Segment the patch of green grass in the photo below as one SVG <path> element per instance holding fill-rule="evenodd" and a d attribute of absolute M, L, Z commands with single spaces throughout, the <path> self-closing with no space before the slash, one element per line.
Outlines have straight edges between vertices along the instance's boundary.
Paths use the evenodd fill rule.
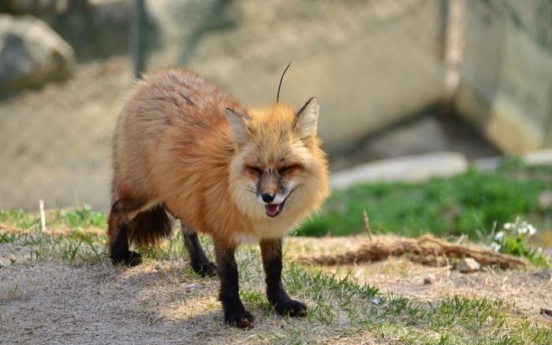
<path fill-rule="evenodd" d="M 40 216 L 20 209 L 0 210 L 0 223 L 19 229 L 22 232 L 0 232 L 0 243 L 11 243 L 30 248 L 30 259 L 38 261 L 42 261 L 54 259 L 60 259 L 67 262 L 77 264 L 83 262 L 97 262 L 106 256 L 105 250 L 106 236 L 81 231 L 92 228 L 106 228 L 106 218 L 105 213 L 92 210 L 90 206 L 86 205 L 80 208 L 57 210 L 46 213 L 46 232 L 42 232 L 40 224 Z M 57 235 L 55 230 L 61 228 L 70 232 L 62 236 Z M 18 262 L 22 259 L 13 259 Z"/>
<path fill-rule="evenodd" d="M 323 331 L 328 338 L 335 339 L 345 338 L 357 334 L 371 334 L 375 343 L 426 344 L 547 344 L 552 334 L 552 330 L 546 326 L 544 319 L 542 324 L 537 324 L 530 319 L 514 315 L 512 307 L 499 300 L 481 299 L 472 299 L 455 296 L 431 302 L 424 302 L 413 300 L 400 296 L 391 296 L 382 294 L 375 288 L 368 285 L 362 286 L 347 278 L 340 279 L 315 269 L 306 269 L 289 262 L 285 275 L 287 286 L 291 294 L 311 302 L 308 317 L 309 325 L 302 328 L 291 327 L 288 334 L 286 327 L 277 337 L 271 338 L 272 343 L 293 343 L 294 339 L 307 339 L 309 332 Z"/>
<path fill-rule="evenodd" d="M 0 233 L 0 243 L 11 243 L 30 248 L 30 260 L 43 261 L 53 259 L 61 259 L 70 263 L 89 262 L 100 261 L 105 255 L 105 236 L 83 232 L 81 230 L 94 227 L 100 227 L 105 225 L 105 216 L 102 212 L 93 211 L 88 205 L 80 209 L 58 210 L 47 213 L 45 219 L 48 231 L 42 232 L 40 225 L 40 216 L 18 209 L 0 210 L 0 222 L 21 230 L 21 232 L 6 232 Z M 62 236 L 57 235 L 55 231 L 50 230 L 60 228 L 69 229 L 69 233 Z"/>
<path fill-rule="evenodd" d="M 60 236 L 35 230 L 30 232 L 0 234 L 0 244 L 5 243 L 9 243 L 14 244 L 18 247 L 25 247 L 29 249 L 29 255 L 21 256 L 26 252 L 15 252 L 15 258 L 9 258 L 15 262 L 22 262 L 28 260 L 40 262 L 51 260 L 61 260 L 71 264 L 92 263 L 99 262 L 107 257 L 106 255 L 105 246 L 106 241 L 105 236 L 101 235 L 76 232 Z"/>
<path fill-rule="evenodd" d="M 40 218 L 37 216 L 23 210 L 22 209 L 12 208 L 13 209 L 4 210 L 0 209 L 0 222 L 20 229 L 27 230 L 38 229 L 40 226 Z"/>
<path fill-rule="evenodd" d="M 92 228 L 105 228 L 107 224 L 106 221 L 106 213 L 93 210 L 89 205 L 85 205 L 79 208 L 65 209 L 60 209 L 49 212 L 46 217 L 46 228 L 53 228 L 62 227 L 74 230 Z M 40 228 L 40 216 L 17 208 L 5 210 L 0 210 L 0 223 L 4 223 L 23 230 L 35 230 Z"/>
<path fill-rule="evenodd" d="M 0 243 L 10 243 L 14 242 L 17 238 L 17 234 L 11 233 L 0 233 Z"/>
<path fill-rule="evenodd" d="M 81 208 L 57 210 L 46 213 L 46 232 L 42 232 L 40 225 L 40 217 L 19 209 L 0 210 L 0 223 L 20 230 L 16 232 L 0 232 L 0 243 L 10 243 L 30 248 L 30 259 L 38 261 L 55 260 L 61 260 L 70 264 L 91 263 L 98 262 L 107 257 L 106 238 L 105 234 L 98 234 L 97 228 L 106 228 L 106 214 L 96 211 L 87 206 Z M 173 239 L 167 241 L 163 241 L 159 247 L 140 248 L 146 259 L 159 260 L 176 260 L 187 257 L 186 251 L 179 225 L 175 224 Z M 209 236 L 201 236 L 201 240 L 205 248 L 210 248 L 212 244 Z M 209 250 L 206 255 L 210 256 Z M 60 233 L 59 229 L 64 229 Z M 95 231 L 86 231 L 92 229 Z"/>
<path fill-rule="evenodd" d="M 85 205 L 79 208 L 69 209 L 62 209 L 54 211 L 52 215 L 48 218 L 47 227 L 56 227 L 61 225 L 71 229 L 82 229 L 94 227 L 95 228 L 105 228 L 107 225 L 106 213 L 93 210 L 90 206 L 85 204 Z"/>
<path fill-rule="evenodd" d="M 432 233 L 440 237 L 466 235 L 473 239 L 480 239 L 488 234 L 495 224 L 503 224 L 521 216 L 537 226 L 552 225 L 552 212 L 538 208 L 538 197 L 539 193 L 552 187 L 552 166 L 530 167 L 521 166 L 514 160 L 510 160 L 495 172 L 483 172 L 471 170 L 464 174 L 447 179 L 439 178 L 419 183 L 377 183 L 354 186 L 346 190 L 334 192 L 324 205 L 323 210 L 300 228 L 296 234 L 311 236 L 323 236 L 328 234 L 337 236 L 365 232 L 362 213 L 365 209 L 369 216 L 372 230 L 382 233 L 391 232 L 406 236 L 415 237 L 425 233 Z"/>
<path fill-rule="evenodd" d="M 241 300 L 245 303 L 251 308 L 252 306 L 256 308 L 260 308 L 265 316 L 268 316 L 272 309 L 271 305 L 269 304 L 265 295 L 261 290 L 257 290 L 245 289 L 241 288 L 239 293 Z"/>

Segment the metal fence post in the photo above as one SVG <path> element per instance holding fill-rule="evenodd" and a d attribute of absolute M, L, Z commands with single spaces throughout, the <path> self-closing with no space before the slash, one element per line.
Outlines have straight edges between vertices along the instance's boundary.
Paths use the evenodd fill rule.
<path fill-rule="evenodd" d="M 135 78 L 140 78 L 145 70 L 145 59 L 146 55 L 145 48 L 145 25 L 146 27 L 145 19 L 146 17 L 145 0 L 134 0 L 131 9 L 130 47 L 131 54 L 133 62 L 133 73 Z"/>

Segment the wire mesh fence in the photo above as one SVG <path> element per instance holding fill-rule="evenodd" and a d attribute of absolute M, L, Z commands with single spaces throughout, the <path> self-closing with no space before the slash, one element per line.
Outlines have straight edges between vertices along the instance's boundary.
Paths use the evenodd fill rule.
<path fill-rule="evenodd" d="M 261 2 L 230 0 L 180 1 L 158 0 L 144 2 L 145 16 L 139 29 L 132 25 L 131 14 L 135 2 L 122 0 L 88 0 L 83 12 L 58 14 L 51 23 L 74 46 L 79 63 L 73 75 L 64 82 L 49 84 L 37 90 L 26 91 L 0 102 L 0 208 L 19 207 L 35 209 L 42 198 L 48 207 L 61 207 L 84 203 L 103 209 L 108 208 L 111 167 L 111 139 L 116 119 L 133 79 L 133 60 L 141 50 L 145 71 L 176 64 L 190 67 L 216 81 L 247 105 L 258 105 L 275 101 L 280 74 L 289 61 L 294 61 L 284 81 L 281 99 L 299 108 L 310 96 L 318 96 L 322 105 L 319 131 L 329 152 L 337 155 L 359 139 L 400 121 L 445 99 L 454 104 L 467 85 L 494 97 L 503 71 L 486 71 L 487 65 L 496 66 L 506 51 L 497 39 L 510 29 L 509 25 L 493 25 L 497 22 L 507 23 L 532 40 L 549 60 L 552 54 L 552 2 L 543 0 L 530 0 L 522 5 L 514 0 L 411 0 L 331 1 L 273 1 Z M 85 13 L 89 28 L 99 27 L 90 38 L 103 47 L 95 54 L 86 41 L 76 36 L 74 26 Z M 532 114 L 535 123 L 551 127 L 551 105 L 544 104 Z M 122 36 L 131 38 L 134 49 L 119 47 Z M 72 36 L 58 22 L 61 18 L 70 25 Z M 550 139 L 550 129 L 541 140 L 546 146 Z M 548 86 L 543 91 L 552 97 L 552 87 Z M 536 70 L 545 70 L 548 59 Z M 136 31 L 142 32 L 141 38 L 134 35 Z M 548 71 L 533 78 L 543 78 Z"/>

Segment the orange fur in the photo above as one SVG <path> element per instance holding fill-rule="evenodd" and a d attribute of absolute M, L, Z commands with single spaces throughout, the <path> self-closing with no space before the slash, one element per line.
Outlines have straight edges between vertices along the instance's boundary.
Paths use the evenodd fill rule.
<path fill-rule="evenodd" d="M 296 114 L 290 106 L 279 103 L 260 109 L 246 109 L 212 83 L 185 68 L 170 68 L 148 75 L 135 89 L 120 116 L 116 130 L 114 146 L 114 176 L 112 188 L 112 200 L 140 200 L 145 203 L 142 207 L 125 215 L 129 219 L 156 205 L 163 204 L 168 211 L 196 230 L 211 235 L 213 239 L 227 246 L 234 246 L 242 242 L 279 238 L 299 224 L 310 212 L 317 210 L 328 193 L 327 161 L 313 129 L 308 136 L 300 131 L 310 125 L 300 127 Z M 278 192 L 279 185 L 293 187 L 293 191 L 287 198 L 280 215 L 269 217 L 255 192 L 258 186 L 269 194 Z M 240 141 L 227 120 L 226 107 L 244 115 L 248 120 L 244 122 L 248 140 Z"/>

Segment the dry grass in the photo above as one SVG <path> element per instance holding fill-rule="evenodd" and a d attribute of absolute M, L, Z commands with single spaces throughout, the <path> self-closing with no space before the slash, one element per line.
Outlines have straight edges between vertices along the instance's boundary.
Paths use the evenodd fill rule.
<path fill-rule="evenodd" d="M 444 266 L 453 263 L 462 258 L 473 258 L 483 266 L 496 266 L 502 269 L 519 268 L 526 268 L 528 263 L 517 257 L 487 250 L 471 245 L 454 244 L 437 239 L 430 235 L 425 235 L 418 239 L 390 237 L 391 236 L 379 237 L 374 240 L 369 235 L 369 240 L 354 251 L 347 251 L 339 254 L 316 256 L 306 256 L 298 258 L 299 262 L 333 266 L 338 265 L 347 265 L 386 260 L 391 257 L 404 257 L 413 262 L 431 266 Z"/>

